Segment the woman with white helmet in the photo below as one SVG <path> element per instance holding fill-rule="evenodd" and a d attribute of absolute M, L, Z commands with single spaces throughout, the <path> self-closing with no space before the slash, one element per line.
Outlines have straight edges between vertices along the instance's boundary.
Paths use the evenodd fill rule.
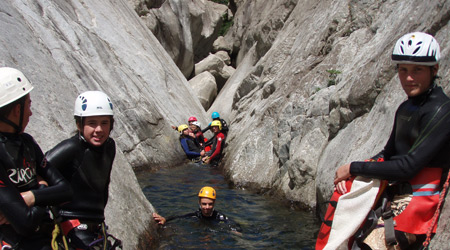
<path fill-rule="evenodd" d="M 351 176 L 360 176 L 388 181 L 386 200 L 391 202 L 392 206 L 385 206 L 383 214 L 385 237 L 389 244 L 398 244 L 401 249 L 419 249 L 423 243 L 428 244 L 431 235 L 436 232 L 436 225 L 439 209 L 439 195 L 450 165 L 450 104 L 450 100 L 435 81 L 439 67 L 440 53 L 439 45 L 433 36 L 420 32 L 415 32 L 404 35 L 396 42 L 392 55 L 392 60 L 396 65 L 400 82 L 407 98 L 397 109 L 392 132 L 383 150 L 366 162 L 354 162 L 342 166 L 338 168 L 334 182 L 339 193 L 344 193 L 348 191 L 345 185 L 345 180 Z M 367 232 L 362 235 L 361 239 L 367 236 Z M 378 240 L 381 245 L 387 244 Z"/>
<path fill-rule="evenodd" d="M 2 67 L 0 71 L 0 249 L 50 249 L 51 233 L 53 223 L 47 213 L 46 206 L 57 205 L 70 199 L 71 193 L 70 186 L 58 171 L 45 161 L 43 153 L 31 135 L 23 133 L 32 115 L 30 93 L 33 87 L 26 77 L 17 69 Z"/>
<path fill-rule="evenodd" d="M 110 136 L 114 121 L 113 114 L 113 106 L 109 97 L 101 91 L 88 91 L 79 95 L 75 101 L 74 116 L 77 129 L 77 133 L 72 137 L 63 141 L 46 153 L 47 160 L 54 166 L 58 168 L 71 185 L 74 193 L 72 201 L 60 206 L 60 214 L 63 220 L 61 224 L 63 233 L 69 238 L 70 245 L 77 249 L 90 249 L 94 246 L 108 247 L 104 249 L 115 249 L 109 245 L 104 222 L 104 210 L 108 200 L 108 190 L 111 171 L 116 152 L 115 142 Z M 115 243 L 121 243 L 117 239 Z M 98 241 L 99 237 L 103 240 Z"/>

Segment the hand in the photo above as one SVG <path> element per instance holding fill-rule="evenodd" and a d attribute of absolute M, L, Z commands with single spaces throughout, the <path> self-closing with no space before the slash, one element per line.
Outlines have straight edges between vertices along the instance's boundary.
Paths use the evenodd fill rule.
<path fill-rule="evenodd" d="M 173 125 L 172 126 L 171 125 L 172 129 L 177 130 L 177 127 Z"/>
<path fill-rule="evenodd" d="M 0 225 L 9 224 L 9 223 L 5 216 L 1 213 L 0 214 Z"/>
<path fill-rule="evenodd" d="M 203 163 L 205 164 L 209 164 L 210 162 L 210 157 L 208 156 L 206 156 L 202 158 Z"/>
<path fill-rule="evenodd" d="M 339 182 L 335 185 L 335 186 L 334 190 L 338 192 L 338 193 L 342 195 L 346 193 L 347 193 L 346 184 L 346 180 L 344 180 Z"/>
<path fill-rule="evenodd" d="M 203 157 L 205 155 L 205 151 L 203 149 L 200 153 L 201 156 Z"/>
<path fill-rule="evenodd" d="M 166 219 L 160 215 L 156 213 L 153 213 L 153 217 L 156 223 L 157 221 L 157 224 L 162 225 L 164 225 L 166 221 Z"/>
<path fill-rule="evenodd" d="M 346 180 L 351 176 L 350 171 L 350 164 L 345 164 L 347 165 L 340 166 L 337 170 L 335 175 L 334 184 L 336 185 L 340 182 L 344 180 Z"/>
<path fill-rule="evenodd" d="M 30 207 L 34 206 L 35 202 L 35 197 L 32 191 L 21 192 L 22 197 L 24 200 L 27 206 Z"/>
<path fill-rule="evenodd" d="M 37 178 L 39 185 L 44 185 L 48 187 L 48 183 L 42 178 L 43 177 L 37 176 Z"/>

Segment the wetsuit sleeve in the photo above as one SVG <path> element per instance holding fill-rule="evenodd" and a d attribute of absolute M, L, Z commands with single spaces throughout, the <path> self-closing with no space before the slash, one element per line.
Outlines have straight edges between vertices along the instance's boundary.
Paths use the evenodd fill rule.
<path fill-rule="evenodd" d="M 210 130 L 211 128 L 210 124 L 211 126 L 211 122 L 207 127 L 201 130 L 202 133 L 204 133 Z"/>
<path fill-rule="evenodd" d="M 222 132 L 227 133 L 229 130 L 229 128 L 226 121 L 224 119 L 220 119 L 222 126 Z"/>
<path fill-rule="evenodd" d="M 222 144 L 225 139 L 224 135 L 221 133 L 220 132 L 217 136 L 217 141 L 216 145 L 215 150 L 211 156 L 210 155 L 210 160 L 211 160 L 220 155 L 222 146 Z"/>
<path fill-rule="evenodd" d="M 35 205 L 39 206 L 40 205 L 58 205 L 63 202 L 71 200 L 72 191 L 70 185 L 57 170 L 47 163 L 45 159 L 42 151 L 38 144 L 34 140 L 30 135 L 24 134 L 27 139 L 27 143 L 32 146 L 35 153 L 36 158 L 36 162 L 40 163 L 36 170 L 38 175 L 44 179 L 48 183 L 48 187 L 32 190 L 35 197 Z"/>
<path fill-rule="evenodd" d="M 390 181 L 405 181 L 410 179 L 416 175 L 421 169 L 427 166 L 434 167 L 443 167 L 441 166 L 433 166 L 432 161 L 437 155 L 447 153 L 442 151 L 443 148 L 447 148 L 450 140 L 450 109 L 447 107 L 442 107 L 438 113 L 430 112 L 422 116 L 420 127 L 423 128 L 415 142 L 407 154 L 403 155 L 388 156 L 386 162 L 352 162 L 350 168 L 351 174 L 365 177 L 382 179 Z M 390 142 L 387 143 L 388 147 Z"/>
<path fill-rule="evenodd" d="M 195 211 L 194 213 L 190 213 L 182 215 L 174 216 L 169 216 L 166 220 L 166 222 L 181 218 L 195 217 L 196 215 Z"/>
<path fill-rule="evenodd" d="M 14 185 L 9 179 L 6 172 L 2 162 L 0 160 L 0 211 L 5 217 L 17 233 L 21 235 L 29 235 L 33 233 L 40 223 L 45 213 L 45 209 L 38 206 L 34 206 L 30 208 L 26 205 L 22 197 L 19 192 Z M 5 156 L 1 155 L 2 159 Z"/>
<path fill-rule="evenodd" d="M 214 136 L 213 136 L 204 143 L 204 147 L 212 145 L 214 140 L 216 136 L 215 134 Z"/>
<path fill-rule="evenodd" d="M 196 152 L 190 150 L 188 144 L 187 145 L 187 140 L 186 138 L 182 138 L 180 141 L 182 147 L 184 151 L 188 157 L 196 157 L 200 156 L 200 153 Z"/>

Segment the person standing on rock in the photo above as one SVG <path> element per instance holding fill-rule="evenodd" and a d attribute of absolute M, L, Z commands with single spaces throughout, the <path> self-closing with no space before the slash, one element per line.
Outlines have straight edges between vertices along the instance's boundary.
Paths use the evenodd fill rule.
<path fill-rule="evenodd" d="M 46 162 L 42 151 L 31 135 L 23 133 L 32 115 L 30 93 L 33 87 L 23 73 L 16 69 L 3 67 L 0 70 L 0 248 L 4 249 L 45 250 L 50 249 L 51 231 L 54 225 L 47 213 L 46 206 L 57 205 L 70 199 L 71 195 L 70 185 L 56 169 Z"/>
<path fill-rule="evenodd" d="M 205 186 L 199 191 L 198 196 L 198 203 L 199 207 L 198 211 L 179 216 L 172 216 L 167 218 L 167 219 L 157 213 L 153 213 L 153 217 L 156 223 L 163 225 L 167 222 L 175 219 L 184 218 L 196 218 L 204 222 L 208 222 L 220 224 L 225 224 L 228 228 L 230 230 L 237 233 L 241 232 L 242 230 L 239 224 L 233 221 L 223 214 L 218 211 L 214 210 L 217 193 L 215 189 L 209 186 Z"/>
<path fill-rule="evenodd" d="M 180 143 L 185 153 L 189 160 L 193 162 L 200 162 L 202 157 L 205 155 L 205 151 L 196 143 L 195 139 L 190 136 L 190 133 L 189 126 L 185 124 L 183 124 L 178 127 L 178 130 L 180 134 Z"/>
<path fill-rule="evenodd" d="M 108 192 L 112 167 L 116 152 L 115 142 L 110 136 L 114 122 L 113 105 L 109 97 L 101 91 L 88 91 L 79 95 L 76 99 L 74 109 L 74 116 L 77 129 L 77 133 L 72 137 L 61 142 L 52 149 L 46 153 L 47 160 L 54 166 L 58 168 L 71 185 L 74 193 L 73 199 L 60 207 L 61 225 L 63 233 L 69 240 L 70 246 L 79 249 L 91 249 L 95 247 L 113 249 L 122 243 L 118 240 L 106 233 L 104 210 L 108 200 Z"/>
<path fill-rule="evenodd" d="M 207 152 L 205 157 L 202 158 L 202 161 L 206 164 L 210 164 L 213 166 L 218 166 L 219 163 L 221 159 L 226 136 L 221 132 L 222 128 L 222 123 L 218 120 L 216 120 L 212 122 L 210 126 L 214 133 L 214 137 L 212 139 L 212 143 L 211 150 Z"/>
<path fill-rule="evenodd" d="M 439 45 L 433 36 L 420 32 L 415 32 L 404 35 L 396 42 L 392 55 L 392 60 L 396 65 L 400 82 L 408 98 L 397 109 L 392 132 L 383 150 L 366 162 L 354 162 L 342 166 L 337 169 L 334 183 L 338 192 L 342 194 L 347 193 L 346 180 L 352 176 L 359 176 L 388 181 L 387 191 L 383 193 L 385 197 L 379 200 L 386 204 L 392 204 L 382 207 L 383 221 L 379 225 L 384 224 L 383 230 L 387 243 L 375 240 L 375 244 L 398 244 L 401 249 L 417 249 L 428 244 L 431 236 L 436 231 L 440 202 L 440 194 L 443 184 L 448 181 L 447 177 L 450 163 L 450 100 L 440 87 L 436 83 L 437 73 L 439 68 L 440 50 Z M 356 242 L 362 244 L 368 244 L 378 230 L 361 232 L 362 238 L 368 236 L 365 242 Z"/>

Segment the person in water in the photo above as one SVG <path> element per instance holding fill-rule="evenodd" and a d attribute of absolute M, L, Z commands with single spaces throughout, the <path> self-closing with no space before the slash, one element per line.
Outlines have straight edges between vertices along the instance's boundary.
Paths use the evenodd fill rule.
<path fill-rule="evenodd" d="M 201 126 L 200 122 L 196 121 L 193 121 L 189 126 L 190 129 L 194 135 L 196 143 L 197 143 L 202 149 L 205 142 L 205 138 L 201 130 Z"/>
<path fill-rule="evenodd" d="M 351 176 L 359 176 L 390 181 L 390 185 L 387 188 L 395 222 L 395 239 L 401 249 L 418 249 L 429 235 L 436 232 L 436 225 L 432 221 L 437 218 L 435 211 L 439 211 L 439 194 L 447 176 L 450 163 L 450 100 L 436 82 L 437 74 L 439 68 L 440 48 L 438 43 L 433 36 L 420 32 L 415 32 L 404 35 L 396 42 L 392 55 L 392 60 L 396 65 L 399 79 L 402 87 L 407 96 L 407 100 L 400 105 L 396 112 L 392 132 L 383 150 L 368 161 L 362 162 L 354 162 L 339 167 L 336 172 L 334 182 L 339 193 L 347 193 L 345 182 Z M 396 204 L 403 200 L 402 209 L 396 209 Z M 409 199 L 399 199 L 405 196 Z"/>
<path fill-rule="evenodd" d="M 194 162 L 200 162 L 202 157 L 205 155 L 205 151 L 200 147 L 195 140 L 195 138 L 192 138 L 190 134 L 189 126 L 185 124 L 183 124 L 178 127 L 178 131 L 180 132 L 180 143 L 187 157 Z"/>
<path fill-rule="evenodd" d="M 220 118 L 220 114 L 217 112 L 213 112 L 211 116 L 212 120 L 213 120 L 207 127 L 202 130 L 202 133 L 204 133 L 209 130 L 211 129 L 212 122 L 216 121 L 220 121 L 222 130 L 222 133 L 226 136 L 229 130 L 229 128 L 226 121 L 224 119 Z"/>
<path fill-rule="evenodd" d="M 188 124 L 190 127 L 192 123 L 198 121 L 198 119 L 196 117 L 192 116 L 188 118 Z M 173 128 L 171 129 L 178 130 L 178 127 L 173 125 L 171 127 Z"/>
<path fill-rule="evenodd" d="M 216 200 L 217 194 L 214 188 L 206 186 L 199 191 L 198 196 L 198 201 L 199 207 L 198 211 L 179 216 L 172 216 L 167 218 L 167 219 L 157 213 L 153 213 L 154 221 L 163 226 L 165 223 L 175 219 L 184 218 L 188 218 L 193 217 L 205 222 L 214 222 L 220 224 L 225 224 L 231 231 L 238 232 L 243 232 L 239 224 L 234 222 L 225 215 L 214 209 Z"/>
<path fill-rule="evenodd" d="M 222 128 L 222 123 L 218 120 L 216 120 L 211 123 L 211 128 L 214 132 L 214 136 L 212 140 L 212 145 L 211 150 L 206 153 L 206 156 L 203 157 L 202 160 L 205 164 L 212 164 L 213 166 L 217 166 L 222 156 L 222 153 L 225 141 L 225 135 L 221 132 Z"/>
<path fill-rule="evenodd" d="M 41 149 L 32 136 L 24 132 L 29 122 L 29 118 L 32 114 L 30 92 L 34 88 L 23 73 L 14 68 L 2 67 L 0 71 L 0 249 L 22 249 L 26 250 L 45 249 L 51 249 L 51 231 L 54 225 L 47 213 L 46 206 L 58 205 L 63 202 L 70 200 L 71 196 L 70 185 L 56 169 L 44 159 L 44 155 Z"/>
<path fill-rule="evenodd" d="M 93 246 L 112 250 L 116 245 L 120 245 L 120 241 L 113 238 L 115 244 L 111 246 L 106 231 L 104 210 L 108 200 L 108 192 L 112 167 L 116 152 L 115 142 L 110 136 L 114 122 L 113 105 L 109 97 L 101 91 L 88 91 L 79 95 L 76 99 L 74 109 L 74 115 L 77 131 L 75 135 L 61 142 L 52 149 L 46 153 L 47 161 L 59 169 L 62 174 L 71 184 L 74 194 L 73 199 L 69 202 L 60 206 L 59 214 L 62 218 L 61 226 L 63 233 L 69 240 L 71 247 L 78 249 L 91 249 Z"/>

